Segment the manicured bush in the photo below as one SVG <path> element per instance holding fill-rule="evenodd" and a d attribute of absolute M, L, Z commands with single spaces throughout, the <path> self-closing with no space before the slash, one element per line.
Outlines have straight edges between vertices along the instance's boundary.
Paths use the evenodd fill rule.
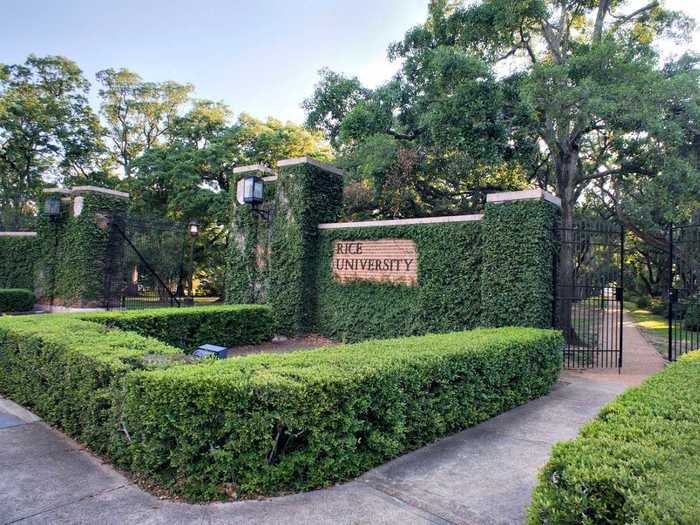
<path fill-rule="evenodd" d="M 529 328 L 504 328 L 378 341 L 285 354 L 264 354 L 154 371 L 133 372 L 123 379 L 118 418 L 131 438 L 125 446 L 131 458 L 124 466 L 154 479 L 180 495 L 197 500 L 219 499 L 232 489 L 243 494 L 271 494 L 315 488 L 353 477 L 395 456 L 482 421 L 549 391 L 559 375 L 563 340 L 558 332 Z"/>
<path fill-rule="evenodd" d="M 325 230 L 321 231 L 317 278 L 315 286 L 317 299 L 314 309 L 314 325 L 317 332 L 339 340 L 353 342 L 367 339 L 464 330 L 476 327 L 480 322 L 481 254 L 481 224 L 478 220 L 468 222 Z M 331 264 L 334 240 L 378 240 L 382 239 L 409 239 L 415 241 L 418 255 L 418 285 L 413 287 L 388 283 L 360 282 L 337 283 L 333 278 Z"/>
<path fill-rule="evenodd" d="M 33 290 L 35 281 L 34 274 L 35 265 L 39 252 L 37 238 L 28 236 L 0 236 L 0 288 L 20 288 Z"/>
<path fill-rule="evenodd" d="M 81 320 L 78 316 L 53 314 L 41 316 L 0 317 L 0 392 L 32 410 L 49 423 L 58 426 L 98 452 L 105 452 L 113 435 L 118 432 L 118 424 L 112 420 L 112 386 L 115 380 L 132 370 L 164 366 L 181 356 L 177 350 L 154 339 L 143 337 L 134 333 L 108 329 L 104 326 Z"/>
<path fill-rule="evenodd" d="M 692 352 L 643 383 L 640 387 L 629 390 L 603 409 L 596 419 L 582 429 L 578 438 L 555 446 L 551 458 L 540 476 L 540 483 L 535 491 L 529 514 L 529 524 L 619 524 L 628 523 L 651 524 L 697 524 L 700 520 L 700 383 L 700 352 Z"/>
<path fill-rule="evenodd" d="M 32 291 L 25 289 L 0 289 L 0 313 L 23 312 L 32 310 L 35 303 L 35 298 Z"/>
<path fill-rule="evenodd" d="M 153 337 L 165 343 L 187 351 L 193 350 L 201 344 L 210 343 L 225 346 L 260 343 L 271 339 L 273 326 L 270 308 L 262 305 L 227 305 L 225 306 L 208 306 L 181 308 L 164 308 L 118 312 L 112 312 L 82 315 L 82 318 L 109 326 L 136 332 L 141 335 Z"/>

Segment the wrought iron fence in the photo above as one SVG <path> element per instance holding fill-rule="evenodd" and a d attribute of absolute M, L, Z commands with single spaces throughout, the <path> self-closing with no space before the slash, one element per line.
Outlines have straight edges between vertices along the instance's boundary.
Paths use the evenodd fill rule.
<path fill-rule="evenodd" d="M 188 241 L 187 229 L 185 224 L 164 219 L 131 216 L 123 218 L 112 217 L 110 234 L 110 245 L 105 285 L 106 306 L 110 308 L 139 309 L 161 307 L 177 307 L 191 304 L 191 298 L 185 296 L 185 253 Z"/>
<path fill-rule="evenodd" d="M 668 360 L 673 361 L 683 354 L 693 350 L 700 350 L 700 224 L 669 228 L 669 249 L 668 280 L 671 284 L 668 295 Z"/>
<path fill-rule="evenodd" d="M 623 274 L 624 244 L 624 230 L 620 225 L 612 222 L 579 220 L 570 226 L 559 226 L 555 233 L 560 247 L 555 276 L 554 326 L 562 331 L 565 337 L 564 365 L 568 368 L 618 367 L 622 366 Z"/>

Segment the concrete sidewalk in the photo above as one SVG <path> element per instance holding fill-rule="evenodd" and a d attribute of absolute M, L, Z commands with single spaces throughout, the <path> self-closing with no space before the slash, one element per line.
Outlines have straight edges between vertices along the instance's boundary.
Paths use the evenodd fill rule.
<path fill-rule="evenodd" d="M 0 401 L 0 523 L 98 523 L 102 524 L 151 523 L 275 523 L 401 523 L 458 523 L 481 524 L 522 523 L 538 470 L 546 461 L 552 444 L 575 436 L 580 426 L 597 413 L 600 407 L 621 392 L 624 385 L 581 380 L 573 382 L 560 382 L 550 394 L 474 427 L 399 458 L 375 469 L 354 481 L 328 489 L 259 501 L 203 505 L 191 505 L 162 500 L 143 491 L 109 466 L 102 463 L 75 443 L 7 400 Z"/>

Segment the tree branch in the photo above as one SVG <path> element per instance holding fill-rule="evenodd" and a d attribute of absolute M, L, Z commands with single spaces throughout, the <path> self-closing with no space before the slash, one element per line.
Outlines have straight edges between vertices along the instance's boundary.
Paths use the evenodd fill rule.
<path fill-rule="evenodd" d="M 616 20 L 612 27 L 617 28 L 633 19 L 639 15 L 644 13 L 659 6 L 659 1 L 655 0 L 654 1 L 646 5 L 627 15 L 621 16 L 612 15 Z"/>

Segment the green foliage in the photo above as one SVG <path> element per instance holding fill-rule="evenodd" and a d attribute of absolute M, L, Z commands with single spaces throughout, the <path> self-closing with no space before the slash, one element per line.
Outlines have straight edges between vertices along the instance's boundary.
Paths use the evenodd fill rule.
<path fill-rule="evenodd" d="M 698 494 L 700 490 L 700 457 L 697 453 L 700 442 L 700 352 L 692 352 L 643 383 L 640 387 L 629 390 L 603 409 L 596 419 L 582 429 L 577 439 L 555 445 L 549 461 L 540 476 L 540 483 L 534 493 L 529 513 L 529 524 L 547 523 L 592 525 L 601 523 L 696 524 L 698 520 Z"/>
<path fill-rule="evenodd" d="M 639 308 L 644 309 L 649 308 L 651 304 L 651 299 L 648 295 L 643 295 L 638 297 L 635 300 L 636 304 Z"/>
<path fill-rule="evenodd" d="M 514 325 L 547 327 L 552 326 L 553 298 L 553 281 L 556 247 L 554 232 L 558 211 L 556 207 L 545 201 L 520 201 L 506 204 L 491 204 L 487 206 L 482 227 L 483 261 L 481 291 L 482 323 L 487 326 L 503 326 Z"/>
<path fill-rule="evenodd" d="M 684 327 L 687 330 L 696 331 L 700 331 L 700 294 L 697 294 L 690 298 L 685 306 Z"/>
<path fill-rule="evenodd" d="M 170 345 L 186 351 L 192 351 L 201 344 L 210 343 L 228 347 L 238 345 L 258 343 L 272 339 L 272 316 L 269 307 L 258 305 L 229 305 L 138 310 L 123 312 L 111 312 L 82 315 L 83 319 L 102 324 L 111 328 L 135 332 L 141 335 L 153 337 Z"/>
<path fill-rule="evenodd" d="M 263 354 L 159 371 L 133 373 L 126 378 L 119 403 L 122 423 L 130 436 L 128 468 L 160 482 L 175 493 L 196 500 L 222 499 L 227 486 L 245 495 L 272 494 L 316 488 L 356 476 L 390 458 L 477 423 L 548 392 L 558 377 L 561 364 L 562 337 L 553 331 L 519 328 L 509 328 L 379 341 L 278 355 Z"/>
<path fill-rule="evenodd" d="M 35 301 L 34 293 L 30 290 L 24 289 L 0 288 L 0 313 L 20 312 L 29 311 L 33 309 Z"/>
<path fill-rule="evenodd" d="M 280 170 L 275 197 L 275 215 L 272 223 L 269 303 L 272 308 L 277 334 L 295 334 L 307 332 L 311 325 L 314 296 L 319 234 L 318 224 L 336 220 L 342 199 L 342 178 L 310 164 L 303 164 Z"/>
<path fill-rule="evenodd" d="M 103 306 L 105 293 L 104 268 L 109 256 L 114 255 L 109 253 L 110 230 L 100 228 L 95 217 L 100 213 L 107 215 L 113 214 L 117 216 L 126 212 L 128 200 L 98 193 L 85 192 L 81 196 L 85 199 L 81 216 L 66 218 L 60 227 L 59 247 L 54 254 L 53 241 L 52 237 L 46 238 L 45 256 L 54 259 L 56 278 L 48 284 L 55 286 L 53 293 L 57 300 L 65 304 L 92 307 Z M 57 228 L 57 226 L 47 225 L 48 228 Z M 48 296 L 49 288 L 43 293 Z"/>
<path fill-rule="evenodd" d="M 59 426 L 66 432 L 86 444 L 97 453 L 105 452 L 111 439 L 119 430 L 118 423 L 112 419 L 113 398 L 112 387 L 115 380 L 131 370 L 163 366 L 178 359 L 178 351 L 158 341 L 132 333 L 109 329 L 101 325 L 81 320 L 79 316 L 53 314 L 44 316 L 0 317 L 0 392 L 32 410 L 50 424 Z"/>
<path fill-rule="evenodd" d="M 480 323 L 482 254 L 481 225 L 480 221 L 462 223 L 323 230 L 319 245 L 319 259 L 315 286 L 317 299 L 314 310 L 314 327 L 320 333 L 343 341 L 356 341 L 366 339 L 421 334 L 429 332 L 447 332 L 473 328 Z M 334 240 L 373 240 L 377 239 L 409 239 L 415 241 L 418 255 L 418 287 L 401 285 L 360 282 L 338 283 L 333 279 L 331 267 Z"/>
<path fill-rule="evenodd" d="M 6 222 L 8 215 L 31 215 L 31 203 L 38 201 L 44 183 L 42 176 L 49 172 L 66 175 L 78 171 L 87 172 L 94 168 L 101 146 L 99 135 L 101 131 L 98 119 L 89 106 L 87 99 L 89 84 L 76 64 L 69 59 L 59 56 L 38 57 L 31 54 L 24 63 L 10 65 L 0 64 L 0 175 L 0 223 Z"/>
<path fill-rule="evenodd" d="M 38 242 L 36 237 L 8 237 L 2 236 L 0 239 L 0 288 L 23 288 L 33 290 L 35 279 L 34 274 L 35 266 L 38 255 Z"/>

